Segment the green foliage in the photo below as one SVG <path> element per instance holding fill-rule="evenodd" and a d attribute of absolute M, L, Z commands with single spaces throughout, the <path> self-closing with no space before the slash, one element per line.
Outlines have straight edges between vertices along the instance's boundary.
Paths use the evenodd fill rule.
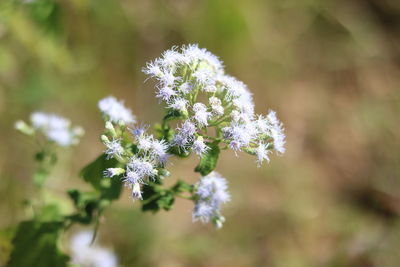
<path fill-rule="evenodd" d="M 144 186 L 142 195 L 143 199 L 142 204 L 142 211 L 151 211 L 154 213 L 162 209 L 166 210 L 170 210 L 173 204 L 175 199 L 173 191 L 167 189 L 163 189 L 159 184 L 152 183 Z"/>
<path fill-rule="evenodd" d="M 36 186 L 41 187 L 44 183 L 48 175 L 48 171 L 47 171 L 44 169 L 38 169 L 33 175 L 33 182 Z"/>
<path fill-rule="evenodd" d="M 57 204 L 48 204 L 41 208 L 37 215 L 36 213 L 35 219 L 39 220 L 42 222 L 48 222 L 53 221 L 55 220 L 60 221 L 64 219 Z"/>
<path fill-rule="evenodd" d="M 74 222 L 78 222 L 84 224 L 88 224 L 92 223 L 94 219 L 100 215 L 104 208 L 110 204 L 114 200 L 119 198 L 122 190 L 122 182 L 120 177 L 108 178 L 103 178 L 103 171 L 108 168 L 115 167 L 119 164 L 115 159 L 107 159 L 105 154 L 102 154 L 96 159 L 81 171 L 81 177 L 87 182 L 91 184 L 96 191 L 92 192 L 82 192 L 75 189 L 67 191 L 73 201 L 76 208 L 77 212 L 66 217 L 67 218 Z"/>
<path fill-rule="evenodd" d="M 143 199 L 142 204 L 142 211 L 150 211 L 154 213 L 162 209 L 166 210 L 166 211 L 170 210 L 175 200 L 175 196 L 181 193 L 186 192 L 192 192 L 192 186 L 181 180 L 180 180 L 174 185 L 171 188 L 167 189 L 161 187 L 161 181 L 159 180 L 155 183 L 151 183 L 145 186 L 144 186 L 142 195 Z"/>
<path fill-rule="evenodd" d="M 178 180 L 176 184 L 171 188 L 173 192 L 178 193 L 188 192 L 192 193 L 193 191 L 193 186 L 189 184 L 182 180 Z"/>
<path fill-rule="evenodd" d="M 107 159 L 105 154 L 102 154 L 95 160 L 84 168 L 81 172 L 81 176 L 84 180 L 92 185 L 100 194 L 102 199 L 113 200 L 118 199 L 121 193 L 122 185 L 121 179 L 119 177 L 115 177 L 111 179 L 105 178 L 103 176 L 103 171 L 108 168 L 115 167 L 119 164 L 115 159 Z"/>
<path fill-rule="evenodd" d="M 93 220 L 95 214 L 99 207 L 99 195 L 95 192 L 81 192 L 78 190 L 73 189 L 68 191 L 69 195 L 73 201 L 75 206 L 77 209 L 76 213 L 66 217 L 74 222 L 78 222 L 84 224 L 90 224 Z"/>
<path fill-rule="evenodd" d="M 174 134 L 174 130 L 170 127 L 166 125 L 157 124 L 156 123 L 154 128 L 155 130 L 155 134 L 158 140 L 159 139 L 163 139 L 169 142 L 171 142 L 173 139 Z"/>
<path fill-rule="evenodd" d="M 59 34 L 62 30 L 61 17 L 61 9 L 59 5 L 60 4 L 53 0 L 37 0 L 27 4 L 27 10 L 30 16 L 35 23 L 46 33 L 55 35 Z"/>
<path fill-rule="evenodd" d="M 64 222 L 60 221 L 54 221 L 44 222 L 43 221 L 31 221 L 25 221 L 20 223 L 15 236 L 12 242 L 14 248 L 12 252 L 8 266 L 11 267 L 19 267 L 23 266 L 38 267 L 48 266 L 59 267 L 67 266 L 67 264 L 69 257 L 61 252 L 60 251 L 57 246 L 59 235 L 64 226 Z"/>
<path fill-rule="evenodd" d="M 199 172 L 201 175 L 205 176 L 212 172 L 216 167 L 220 151 L 219 145 L 219 141 L 214 141 L 214 142 L 207 144 L 210 148 L 202 157 L 199 164 L 195 167 L 195 172 Z"/>
<path fill-rule="evenodd" d="M 164 122 L 168 122 L 168 121 L 184 119 L 185 117 L 185 115 L 180 112 L 176 110 L 169 110 L 165 117 L 163 119 Z"/>

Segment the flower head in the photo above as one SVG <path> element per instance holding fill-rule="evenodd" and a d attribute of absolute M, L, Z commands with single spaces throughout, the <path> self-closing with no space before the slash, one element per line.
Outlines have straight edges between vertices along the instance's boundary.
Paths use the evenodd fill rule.
<path fill-rule="evenodd" d="M 133 115 L 131 110 L 125 107 L 122 101 L 117 100 L 115 97 L 109 96 L 99 101 L 98 106 L 99 108 L 106 120 L 109 120 L 115 123 L 121 123 L 128 124 L 135 123 L 136 120 L 134 115 Z"/>
<path fill-rule="evenodd" d="M 74 264 L 85 267 L 118 267 L 118 261 L 116 256 L 111 250 L 103 248 L 99 246 L 91 244 L 94 233 L 91 231 L 83 231 L 78 233 L 73 236 L 70 242 L 70 246 L 72 254 L 71 262 Z"/>
<path fill-rule="evenodd" d="M 210 148 L 204 143 L 204 141 L 203 137 L 199 136 L 196 140 L 196 141 L 193 142 L 192 149 L 196 154 L 201 156 L 202 155 L 207 152 Z"/>
<path fill-rule="evenodd" d="M 220 213 L 220 208 L 221 204 L 228 202 L 230 200 L 230 196 L 227 190 L 228 190 L 227 183 L 226 179 L 216 172 L 213 172 L 208 175 L 200 179 L 200 181 L 196 184 L 195 189 L 196 187 L 195 195 L 197 199 L 193 212 L 193 221 L 201 220 L 204 223 L 211 221 L 215 223 L 223 221 L 222 217 Z"/>
<path fill-rule="evenodd" d="M 116 139 L 115 139 L 110 142 L 105 143 L 107 148 L 106 147 L 105 154 L 107 155 L 107 159 L 114 158 L 121 158 L 125 151 L 122 145 L 121 144 L 120 140 Z"/>
<path fill-rule="evenodd" d="M 279 153 L 283 153 L 285 144 L 282 124 L 277 120 L 274 111 L 265 117 L 254 114 L 254 103 L 252 95 L 246 84 L 232 76 L 225 74 L 222 62 L 214 55 L 205 49 L 200 48 L 196 45 L 189 45 L 179 48 L 175 47 L 164 52 L 161 57 L 149 63 L 143 71 L 157 81 L 157 92 L 156 97 L 165 102 L 167 108 L 180 111 L 185 122 L 176 128 L 173 144 L 186 151 L 190 146 L 195 153 L 201 153 L 204 146 L 196 138 L 210 127 L 217 127 L 217 133 L 223 133 L 223 142 L 235 151 L 254 151 L 258 148 L 258 163 L 267 159 L 267 155 L 269 150 L 274 149 Z M 264 151 L 263 146 L 259 147 L 260 143 L 266 144 L 273 140 L 273 145 L 265 147 L 268 151 Z M 208 99 L 207 103 L 198 100 Z"/>
<path fill-rule="evenodd" d="M 30 115 L 31 126 L 22 121 L 18 121 L 15 125 L 16 129 L 27 135 L 32 135 L 36 132 L 42 133 L 49 141 L 54 143 L 60 146 L 66 147 L 78 144 L 81 136 L 82 138 L 84 131 L 81 127 L 77 126 L 71 126 L 71 122 L 67 119 L 58 115 L 41 112 L 35 112 Z"/>

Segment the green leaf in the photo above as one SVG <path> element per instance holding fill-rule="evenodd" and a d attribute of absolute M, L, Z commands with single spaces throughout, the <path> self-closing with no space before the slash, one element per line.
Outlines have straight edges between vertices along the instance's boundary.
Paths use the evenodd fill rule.
<path fill-rule="evenodd" d="M 215 141 L 207 145 L 211 148 L 202 156 L 202 157 L 199 164 L 195 167 L 195 172 L 199 172 L 201 175 L 205 176 L 212 172 L 216 167 L 217 162 L 220 151 L 219 146 L 219 141 Z"/>
<path fill-rule="evenodd" d="M 40 169 L 34 173 L 33 176 L 33 182 L 36 186 L 41 187 L 44 183 L 45 182 L 47 177 L 48 177 L 48 172 L 44 169 Z"/>
<path fill-rule="evenodd" d="M 7 261 L 8 263 L 13 248 L 12 245 L 12 240 L 15 234 L 16 228 L 16 226 L 14 226 L 9 228 L 3 229 L 0 230 L 0 265 L 4 265 L 4 267 Z"/>
<path fill-rule="evenodd" d="M 173 140 L 174 134 L 174 130 L 170 127 L 166 125 L 156 124 L 155 124 L 154 128 L 155 132 L 155 136 L 160 140 L 165 140 L 169 142 L 170 142 Z"/>
<path fill-rule="evenodd" d="M 174 155 L 175 155 L 181 158 L 188 158 L 186 157 L 190 156 L 190 152 L 186 151 L 182 149 L 177 146 L 171 146 L 170 148 L 169 146 L 168 153 Z"/>
<path fill-rule="evenodd" d="M 103 178 L 103 172 L 108 168 L 114 167 L 118 167 L 118 162 L 114 159 L 106 159 L 106 155 L 103 154 L 94 161 L 87 166 L 81 171 L 81 175 L 85 181 L 89 183 L 97 190 L 101 193 L 101 198 L 111 200 L 118 199 L 121 193 L 122 189 L 122 182 L 119 177 L 107 178 Z"/>
<path fill-rule="evenodd" d="M 94 192 L 81 192 L 78 190 L 73 189 L 68 191 L 69 196 L 71 197 L 74 202 L 75 207 L 79 210 L 77 213 L 67 217 L 73 221 L 82 223 L 83 224 L 89 224 L 92 222 L 95 212 L 98 210 L 100 201 L 98 193 Z"/>
<path fill-rule="evenodd" d="M 35 218 L 39 221 L 44 222 L 48 221 L 61 220 L 62 218 L 62 217 L 59 206 L 55 204 L 48 204 L 42 208 Z"/>
<path fill-rule="evenodd" d="M 65 227 L 62 221 L 43 222 L 35 221 L 26 221 L 20 223 L 15 236 L 12 242 L 14 248 L 11 254 L 10 260 L 8 264 L 9 267 L 19 267 L 23 266 L 36 267 L 66 267 L 69 260 L 68 256 L 64 254 L 58 249 L 57 244 L 61 230 Z"/>
<path fill-rule="evenodd" d="M 39 162 L 41 162 L 45 159 L 46 155 L 46 152 L 44 151 L 39 151 L 41 152 L 37 152 L 35 155 L 35 160 Z"/>
<path fill-rule="evenodd" d="M 164 116 L 163 121 L 167 122 L 168 121 L 179 119 L 183 118 L 183 114 L 180 112 L 176 110 L 169 110 L 165 117 Z"/>
<path fill-rule="evenodd" d="M 33 20 L 44 32 L 53 34 L 56 36 L 61 33 L 62 29 L 61 16 L 61 9 L 60 4 L 53 0 L 38 0 L 27 3 L 26 7 L 30 15 Z"/>
<path fill-rule="evenodd" d="M 193 190 L 193 186 L 189 184 L 182 180 L 178 180 L 176 184 L 170 189 L 173 191 L 176 195 L 176 193 L 189 192 L 191 193 Z"/>
<path fill-rule="evenodd" d="M 142 206 L 142 210 L 145 211 L 151 211 L 154 213 L 162 209 L 166 210 L 170 210 L 173 204 L 175 199 L 173 191 L 164 189 L 159 186 L 160 185 L 153 184 L 149 184 L 145 186 L 144 185 L 143 191 L 142 198 L 143 196 Z"/>

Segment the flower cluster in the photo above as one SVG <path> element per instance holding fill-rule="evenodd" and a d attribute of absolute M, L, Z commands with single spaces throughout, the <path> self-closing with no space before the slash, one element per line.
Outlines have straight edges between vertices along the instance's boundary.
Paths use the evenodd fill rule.
<path fill-rule="evenodd" d="M 118 101 L 115 97 L 110 96 L 108 97 L 103 99 L 99 101 L 98 106 L 103 115 L 105 119 L 105 120 L 110 121 L 114 123 L 120 123 L 126 124 L 135 123 L 136 119 L 131 110 L 125 107 L 122 101 Z"/>
<path fill-rule="evenodd" d="M 170 50 L 165 51 L 162 56 L 147 64 L 144 73 L 157 80 L 157 89 L 156 98 L 165 103 L 168 110 L 178 112 L 183 121 L 176 130 L 173 144 L 186 151 L 191 150 L 201 156 L 208 151 L 207 144 L 214 140 L 222 141 L 235 151 L 243 151 L 257 156 L 257 162 L 269 161 L 268 153 L 273 149 L 280 153 L 284 152 L 285 137 L 282 124 L 276 117 L 275 112 L 271 111 L 266 117 L 254 114 L 254 106 L 252 94 L 244 83 L 229 75 L 225 74 L 222 62 L 216 56 L 204 49 L 200 48 L 196 45 L 183 46 L 180 50 L 174 47 Z M 209 136 L 206 130 L 211 127 L 215 128 L 216 136 Z"/>
<path fill-rule="evenodd" d="M 35 112 L 31 114 L 30 119 L 31 125 L 29 125 L 23 121 L 17 121 L 15 124 L 15 128 L 24 134 L 33 136 L 38 133 L 43 134 L 46 138 L 48 140 L 55 143 L 60 146 L 66 147 L 78 144 L 80 137 L 84 135 L 84 130 L 78 126 L 73 127 L 68 119 L 54 114 L 50 114 L 42 112 Z"/>
<path fill-rule="evenodd" d="M 201 178 L 199 182 L 195 186 L 195 191 L 196 203 L 193 212 L 193 221 L 201 220 L 204 224 L 212 221 L 217 228 L 220 228 L 225 220 L 223 216 L 220 213 L 220 208 L 221 204 L 226 202 L 230 200 L 230 196 L 227 190 L 227 180 L 220 175 L 218 172 L 213 172 L 208 175 Z"/>
<path fill-rule="evenodd" d="M 96 245 L 92 245 L 92 238 L 94 233 L 91 231 L 81 231 L 73 236 L 70 242 L 70 246 L 72 254 L 71 262 L 74 264 L 85 267 L 118 267 L 118 262 L 117 258 L 114 253 L 110 250 L 100 247 Z"/>
<path fill-rule="evenodd" d="M 141 186 L 158 175 L 165 166 L 168 158 L 168 144 L 163 140 L 156 139 L 153 135 L 147 134 L 145 126 L 140 126 L 127 130 L 125 125 L 128 121 L 124 121 L 120 118 L 115 120 L 116 116 L 112 117 L 109 112 L 104 117 L 106 120 L 106 132 L 102 136 L 102 140 L 106 147 L 105 153 L 108 159 L 114 158 L 123 164 L 123 168 L 109 168 L 104 171 L 104 177 L 122 176 L 125 183 L 132 191 L 132 197 L 135 199 L 142 199 L 141 190 Z M 112 97 L 108 97 L 99 101 L 99 109 L 105 114 L 103 107 L 106 102 L 108 106 L 108 110 L 112 110 L 129 111 L 130 117 L 134 118 L 130 110 L 125 107 L 121 102 Z M 130 135 L 134 136 L 132 141 Z"/>

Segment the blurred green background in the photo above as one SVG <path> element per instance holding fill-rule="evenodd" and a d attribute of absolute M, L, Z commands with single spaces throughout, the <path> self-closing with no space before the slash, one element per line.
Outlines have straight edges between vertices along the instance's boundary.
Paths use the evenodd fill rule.
<path fill-rule="evenodd" d="M 66 211 L 72 207 L 63 191 L 76 187 L 88 188 L 78 177 L 79 170 L 104 149 L 97 137 L 104 127 L 96 105 L 100 98 L 111 95 L 124 99 L 141 121 L 153 123 L 159 120 L 163 110 L 154 97 L 153 82 L 144 83 L 145 77 L 140 70 L 145 64 L 173 45 L 196 43 L 219 56 L 225 63 L 227 72 L 248 84 L 254 95 L 257 113 L 266 113 L 269 108 L 275 109 L 285 125 L 287 136 L 287 153 L 282 157 L 273 157 L 270 164 L 257 168 L 253 157 L 225 151 L 216 169 L 229 179 L 232 201 L 222 209 L 227 221 L 222 230 L 191 222 L 191 203 L 179 199 L 172 210 L 154 215 L 141 213 L 139 204 L 131 202 L 128 191 L 105 213 L 100 230 L 101 244 L 114 249 L 122 266 L 284 266 L 400 266 L 400 2 L 396 0 L 245 0 L 59 0 L 0 0 L 0 130 L 1 143 L 0 166 L 0 228 L 5 229 L 28 217 L 22 202 L 34 193 L 30 176 L 35 167 L 32 159 L 36 145 L 13 129 L 14 120 L 27 118 L 35 110 L 54 112 L 69 118 L 86 129 L 86 134 L 79 146 L 70 150 L 62 150 L 60 162 L 48 181 L 48 198 L 65 201 Z M 193 171 L 197 158 L 186 161 L 175 160 L 170 167 L 173 174 L 171 181 L 179 177 L 194 182 L 199 178 Z M 10 248 L 6 231 L 0 234 L 0 266 L 5 261 Z M 65 248 L 69 237 L 65 236 Z"/>

